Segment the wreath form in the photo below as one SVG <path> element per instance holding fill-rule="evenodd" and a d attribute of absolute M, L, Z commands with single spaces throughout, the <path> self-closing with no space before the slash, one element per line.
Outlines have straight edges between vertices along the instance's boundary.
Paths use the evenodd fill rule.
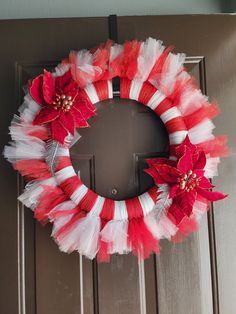
<path fill-rule="evenodd" d="M 49 221 L 53 223 L 52 235 L 62 251 L 71 252 L 75 250 L 91 259 L 98 254 L 99 261 L 108 261 L 111 254 L 116 253 L 123 254 L 131 251 L 142 258 L 147 258 L 151 252 L 159 253 L 159 239 L 166 238 L 175 242 L 196 230 L 201 216 L 209 209 L 209 201 L 224 199 L 224 194 L 207 191 L 213 187 L 207 179 L 216 175 L 219 158 L 227 155 L 226 138 L 222 136 L 215 137 L 211 134 L 214 126 L 210 119 L 218 114 L 218 106 L 209 103 L 206 97 L 199 91 L 190 75 L 183 68 L 184 54 L 174 54 L 159 41 L 149 38 L 145 42 L 133 41 L 121 45 L 113 44 L 109 41 L 92 51 L 71 52 L 68 59 L 59 64 L 52 75 L 46 71 L 31 82 L 23 104 L 19 110 L 20 116 L 15 115 L 10 127 L 10 133 L 13 141 L 10 146 L 5 147 L 4 154 L 17 170 L 30 181 L 19 200 L 34 211 L 35 218 L 44 224 Z M 169 159 L 160 158 L 147 161 L 150 168 L 145 171 L 154 178 L 155 185 L 145 193 L 134 198 L 118 201 L 103 197 L 86 187 L 76 174 L 71 163 L 69 149 L 79 137 L 74 136 L 65 119 L 66 115 L 75 104 L 77 98 L 82 101 L 76 105 L 80 113 L 80 119 L 74 120 L 82 127 L 87 127 L 86 120 L 94 114 L 96 103 L 113 97 L 112 77 L 120 77 L 120 97 L 135 100 L 152 109 L 164 123 L 169 135 L 170 151 Z M 52 110 L 48 105 L 51 85 L 59 86 L 66 93 L 56 94 L 53 104 L 53 114 L 60 111 L 64 113 L 52 120 Z M 60 120 L 57 129 L 52 125 L 52 121 Z M 76 81 L 76 96 L 72 93 Z M 44 97 L 39 96 L 42 88 Z"/>
<path fill-rule="evenodd" d="M 129 200 L 115 201 L 111 199 L 100 196 L 85 186 L 75 172 L 70 160 L 69 158 L 66 163 L 61 165 L 55 175 L 56 180 L 63 190 L 74 203 L 79 206 L 82 199 L 93 198 L 99 203 L 98 208 L 93 211 L 103 219 L 110 220 L 113 215 L 113 220 L 125 220 L 129 218 L 139 218 L 146 215 L 152 211 L 157 196 L 156 193 L 157 188 L 153 188 L 139 196 L 132 198 L 132 202 L 140 202 L 141 207 L 133 210 L 132 206 L 129 202 Z M 159 111 L 157 107 L 166 97 L 156 89 L 152 98 L 148 103 L 142 103 L 150 108 L 159 116 L 169 132 L 169 140 L 171 145 L 177 145 L 183 142 L 187 134 L 188 134 L 187 129 L 179 111 L 176 107 L 171 107 L 168 101 Z M 142 90 L 143 95 L 150 95 L 150 88 L 147 84 L 136 81 L 130 81 L 124 78 L 120 83 L 120 98 L 132 99 L 140 102 L 145 100 L 139 98 L 140 91 Z M 91 84 L 84 90 L 91 103 L 95 105 L 96 103 L 113 98 L 112 81 L 103 81 L 100 90 L 104 91 L 101 98 L 96 91 L 100 83 Z M 168 126 L 167 122 L 175 118 L 178 118 L 178 124 Z M 101 211 L 104 202 L 109 202 L 109 207 L 108 211 Z M 64 149 L 64 156 L 70 156 L 69 149 L 68 147 Z M 81 208 L 89 212 L 92 209 L 86 205 Z M 57 151 L 57 158 L 61 157 L 60 155 L 60 151 Z M 68 185 L 66 179 L 70 181 Z M 114 209 L 114 215 L 111 214 Z M 169 157 L 174 159 L 174 156 Z"/>

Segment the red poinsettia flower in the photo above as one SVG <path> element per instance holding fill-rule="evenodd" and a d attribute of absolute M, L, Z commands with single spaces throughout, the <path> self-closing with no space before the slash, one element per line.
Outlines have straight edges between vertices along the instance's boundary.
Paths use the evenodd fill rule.
<path fill-rule="evenodd" d="M 219 192 L 208 191 L 214 187 L 208 179 L 204 175 L 204 168 L 206 164 L 206 156 L 204 152 L 198 150 L 196 146 L 191 143 L 188 137 L 186 137 L 185 141 L 176 149 L 177 161 L 170 160 L 163 158 L 148 160 L 147 161 L 150 167 L 145 170 L 148 174 L 152 176 L 156 184 L 169 184 L 170 188 L 170 196 L 173 200 L 174 206 L 177 206 L 181 210 L 184 215 L 190 216 L 195 201 L 199 195 L 203 198 L 209 201 L 215 201 L 223 199 L 227 196 Z"/>
<path fill-rule="evenodd" d="M 88 104 L 86 100 L 80 97 L 77 83 L 72 78 L 70 70 L 61 76 L 55 77 L 48 71 L 44 70 L 44 74 L 38 76 L 31 83 L 29 91 L 31 96 L 36 102 L 42 106 L 42 108 L 36 116 L 33 122 L 34 125 L 49 124 L 51 131 L 51 135 L 53 139 L 58 141 L 63 144 L 65 138 L 69 133 L 74 135 L 74 130 L 76 127 L 81 128 L 88 127 L 87 119 L 94 115 L 95 115 L 95 108 Z"/>

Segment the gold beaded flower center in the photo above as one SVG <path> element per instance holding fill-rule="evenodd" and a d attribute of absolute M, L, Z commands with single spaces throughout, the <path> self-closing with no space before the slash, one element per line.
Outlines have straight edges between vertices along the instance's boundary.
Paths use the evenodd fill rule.
<path fill-rule="evenodd" d="M 188 192 L 192 190 L 197 186 L 198 186 L 201 179 L 200 177 L 196 177 L 198 176 L 190 170 L 189 170 L 187 174 L 182 175 L 178 180 L 180 189 Z"/>
<path fill-rule="evenodd" d="M 59 110 L 57 109 L 61 109 L 64 112 L 68 112 L 73 104 L 72 96 L 70 96 L 63 94 L 62 95 L 56 94 L 56 98 L 53 102 L 54 109 Z"/>

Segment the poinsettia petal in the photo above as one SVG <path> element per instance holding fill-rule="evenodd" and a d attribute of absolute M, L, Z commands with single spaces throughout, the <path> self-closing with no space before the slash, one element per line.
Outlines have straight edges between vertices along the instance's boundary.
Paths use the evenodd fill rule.
<path fill-rule="evenodd" d="M 74 123 L 74 119 L 71 113 L 69 112 L 61 112 L 59 118 L 59 120 L 65 129 L 73 135 L 74 135 L 74 130 L 75 126 Z"/>
<path fill-rule="evenodd" d="M 180 172 L 175 168 L 168 165 L 162 164 L 159 164 L 155 165 L 155 168 L 163 180 L 167 183 L 176 183 L 179 176 L 180 176 Z"/>
<path fill-rule="evenodd" d="M 64 86 L 63 91 L 66 94 L 71 95 L 74 99 L 78 93 L 78 87 L 77 83 L 73 80 L 70 80 L 72 81 L 68 82 L 68 84 Z"/>
<path fill-rule="evenodd" d="M 54 79 L 51 73 L 46 70 L 44 70 L 43 81 L 43 95 L 45 100 L 48 104 L 52 104 L 53 101 L 55 97 L 55 90 L 54 83 Z"/>
<path fill-rule="evenodd" d="M 178 195 L 179 185 L 175 184 L 173 185 L 172 185 L 171 189 L 170 187 L 169 196 L 170 198 L 174 198 L 176 195 L 177 193 Z"/>
<path fill-rule="evenodd" d="M 189 173 L 187 172 L 193 169 L 192 158 L 191 152 L 189 148 L 186 145 L 185 147 L 185 151 L 184 155 L 180 158 L 177 164 L 177 166 L 178 170 L 182 172 L 184 174 Z"/>
<path fill-rule="evenodd" d="M 57 76 L 55 80 L 55 86 L 57 90 L 61 92 L 65 92 L 64 90 L 65 86 L 70 85 L 68 84 L 72 81 L 74 82 L 72 78 L 71 71 L 69 70 L 66 72 L 61 76 Z"/>
<path fill-rule="evenodd" d="M 89 125 L 82 115 L 80 111 L 73 106 L 71 108 L 71 112 L 73 116 L 75 125 L 75 127 L 81 128 L 88 127 Z"/>
<path fill-rule="evenodd" d="M 156 185 L 157 184 L 164 184 L 165 182 L 160 176 L 154 167 L 150 167 L 152 168 L 144 169 L 144 171 L 152 177 Z"/>
<path fill-rule="evenodd" d="M 88 108 L 92 111 L 96 111 L 96 108 L 94 104 L 92 104 L 90 100 L 88 100 L 90 99 L 86 97 L 83 91 L 79 90 L 78 93 L 78 99 L 81 100 L 86 100 L 86 104 Z"/>
<path fill-rule="evenodd" d="M 197 177 L 203 177 L 205 172 L 205 170 L 201 169 L 196 169 L 192 172 L 195 173 Z"/>
<path fill-rule="evenodd" d="M 177 166 L 177 162 L 173 160 L 171 160 L 167 158 L 153 158 L 151 159 L 145 159 L 145 160 L 150 167 L 153 166 L 155 166 L 155 164 L 166 164 L 170 166 L 175 167 Z"/>
<path fill-rule="evenodd" d="M 197 147 L 193 144 L 191 142 L 188 135 L 187 135 L 181 145 L 179 145 L 176 149 L 176 156 L 177 154 L 178 158 L 180 158 L 184 155 L 185 151 L 185 147 L 188 147 L 191 153 L 193 154 L 197 149 Z"/>
<path fill-rule="evenodd" d="M 185 139 L 182 144 L 188 147 L 192 153 L 196 151 L 197 149 L 196 145 L 192 144 L 188 135 L 185 137 Z"/>
<path fill-rule="evenodd" d="M 197 195 L 197 192 L 194 188 L 194 190 L 187 192 L 182 193 L 178 196 L 176 198 L 176 202 L 183 212 L 188 216 L 190 216 L 192 212 L 194 203 L 196 199 Z"/>
<path fill-rule="evenodd" d="M 43 107 L 40 111 L 36 116 L 34 120 L 33 119 L 33 124 L 35 125 L 39 125 L 44 124 L 50 122 L 54 120 L 59 116 L 60 112 L 50 107 Z"/>
<path fill-rule="evenodd" d="M 177 225 L 180 223 L 185 216 L 185 215 L 182 211 L 180 207 L 179 207 L 174 201 L 168 210 L 168 213 L 167 214 L 170 219 Z"/>
<path fill-rule="evenodd" d="M 192 155 L 193 170 L 195 167 L 195 165 L 199 158 L 199 153 L 200 152 L 196 151 L 191 153 Z"/>
<path fill-rule="evenodd" d="M 229 195 L 226 195 L 220 192 L 214 191 L 208 191 L 204 189 L 200 188 L 196 188 L 197 192 L 198 193 L 205 198 L 210 201 L 216 201 L 221 200 L 227 197 Z"/>
<path fill-rule="evenodd" d="M 45 105 L 45 103 L 43 95 L 43 75 L 40 75 L 33 79 L 30 87 L 29 92 L 34 101 L 43 106 Z"/>
<path fill-rule="evenodd" d="M 199 187 L 203 188 L 204 189 L 210 189 L 214 187 L 214 185 L 212 185 L 210 181 L 205 177 L 203 176 L 199 182 Z"/>
<path fill-rule="evenodd" d="M 193 189 L 193 190 L 186 193 L 187 194 L 187 198 L 190 206 L 193 207 L 195 201 L 197 196 L 197 193 L 195 189 Z"/>
<path fill-rule="evenodd" d="M 52 139 L 53 139 L 61 143 L 62 144 L 64 144 L 64 140 L 68 133 L 58 120 L 55 120 L 51 122 L 51 133 Z"/>
<path fill-rule="evenodd" d="M 193 164 L 194 169 L 204 169 L 204 168 L 206 164 L 206 156 L 204 152 L 202 151 L 201 151 L 198 156 L 198 158 L 194 164 L 194 166 Z"/>
<path fill-rule="evenodd" d="M 95 115 L 96 115 L 95 111 L 90 109 L 87 104 L 87 101 L 83 99 L 79 99 L 78 95 L 75 99 L 73 104 L 76 109 L 80 109 L 79 110 L 84 118 L 86 120 Z"/>

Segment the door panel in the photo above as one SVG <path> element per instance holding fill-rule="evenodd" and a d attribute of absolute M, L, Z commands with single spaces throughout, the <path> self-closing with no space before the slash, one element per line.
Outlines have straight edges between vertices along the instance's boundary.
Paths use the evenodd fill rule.
<path fill-rule="evenodd" d="M 174 45 L 178 52 L 183 51 L 189 56 L 203 56 L 205 68 L 200 71 L 205 72 L 205 80 L 203 83 L 207 88 L 207 94 L 218 101 L 222 110 L 221 115 L 215 119 L 216 128 L 216 134 L 227 134 L 229 138 L 229 142 L 233 152 L 236 146 L 234 133 L 235 107 L 235 93 L 234 89 L 236 77 L 236 65 L 234 61 L 235 56 L 236 38 L 235 34 L 236 24 L 235 16 L 208 16 L 185 16 L 118 17 L 118 32 L 120 41 L 133 38 L 144 39 L 149 36 L 156 37 L 162 39 L 166 45 Z M 234 223 L 236 214 L 234 209 L 236 201 L 235 196 L 235 188 L 234 179 L 236 174 L 234 165 L 235 161 L 235 155 L 234 153 L 226 160 L 224 160 L 220 166 L 219 178 L 213 179 L 219 189 L 231 194 L 227 199 L 215 205 L 213 210 L 208 215 L 208 223 L 209 243 L 212 284 L 212 288 L 213 312 L 227 314 L 235 313 L 234 295 L 236 290 L 236 265 L 235 261 L 236 251 L 234 233 L 236 229 Z M 202 305 L 199 304 L 194 311 L 202 312 L 206 305 L 206 295 L 209 305 L 209 289 L 205 296 L 202 289 Z M 159 306 L 166 301 L 165 296 L 159 302 Z M 210 312 L 211 304 L 206 308 L 206 313 Z M 176 298 L 167 302 L 169 303 L 176 303 Z M 206 284 L 202 281 L 201 288 Z M 208 270 L 206 266 L 203 274 Z M 223 173 L 228 174 L 223 177 Z M 204 231 L 200 231 L 199 235 Z M 167 289 L 170 289 L 169 284 Z"/>
<path fill-rule="evenodd" d="M 88 156 L 94 156 L 94 172 L 95 184 L 91 187 L 102 195 L 119 199 L 127 198 L 142 192 L 152 185 L 150 178 L 143 172 L 144 158 L 159 156 L 165 154 L 168 148 L 168 139 L 167 134 L 162 122 L 152 111 L 135 101 L 116 98 L 117 99 L 100 102 L 97 106 L 98 115 L 90 119 L 91 128 L 79 130 L 82 137 L 71 149 L 71 155 L 75 169 L 80 171 L 82 179 L 86 176 L 84 166 L 80 161 Z M 137 258 L 131 255 L 124 256 L 112 256 L 110 264 L 98 264 L 95 270 L 95 277 L 94 284 L 97 284 L 98 294 L 98 307 L 99 313 L 143 313 L 141 308 L 145 306 L 146 301 L 142 299 L 145 294 L 145 285 L 142 284 L 141 274 L 143 265 L 138 263 Z M 88 176 L 93 177 L 91 167 Z M 142 187 L 140 184 L 140 177 L 142 176 Z M 116 190 L 116 195 L 112 194 L 112 190 Z M 155 271 L 153 263 L 152 272 Z"/>
<path fill-rule="evenodd" d="M 221 164 L 221 178 L 215 181 L 219 189 L 232 194 L 230 198 L 216 205 L 211 213 L 203 219 L 199 233 L 191 236 L 181 244 L 172 244 L 165 241 L 161 242 L 161 256 L 151 256 L 146 262 L 140 262 L 132 255 L 112 256 L 110 264 L 98 264 L 81 257 L 75 253 L 68 255 L 60 252 L 50 236 L 51 226 L 43 227 L 33 220 L 33 213 L 17 203 L 16 199 L 23 189 L 23 182 L 13 171 L 8 163 L 1 158 L 1 169 L 0 186 L 2 194 L 0 215 L 2 223 L 1 250 L 3 257 L 1 264 L 1 295 L 0 312 L 4 314 L 48 314 L 61 313 L 102 314 L 111 313 L 170 314 L 175 313 L 208 314 L 212 313 L 232 314 L 236 311 L 233 304 L 236 287 L 235 275 L 236 269 L 233 233 L 235 217 L 235 197 L 232 183 L 236 176 L 234 166 L 234 154 Z M 74 167 L 87 186 L 104 196 L 120 199 L 136 195 L 147 189 L 152 183 L 150 179 L 143 171 L 145 158 L 149 158 L 166 155 L 168 148 L 168 137 L 162 122 L 152 111 L 134 101 L 116 99 L 102 102 L 97 105 L 98 115 L 91 119 L 91 128 L 78 131 L 83 137 L 71 148 L 71 156 Z M 174 44 L 177 51 L 184 51 L 190 56 L 185 65 L 196 78 L 203 91 L 218 98 L 223 113 L 216 121 L 217 133 L 229 133 L 231 147 L 235 148 L 235 144 L 233 116 L 235 115 L 234 96 L 234 85 L 236 77 L 236 66 L 234 62 L 236 21 L 232 16 L 147 16 L 143 17 L 118 17 L 118 31 L 119 41 L 136 38 L 141 39 L 151 36 L 162 39 L 166 45 Z M 22 99 L 22 88 L 29 78 L 41 72 L 44 67 L 50 69 L 72 49 L 89 48 L 108 39 L 108 18 L 79 18 L 77 19 L 56 19 L 13 21 L 0 21 L 0 37 L 8 39 L 1 50 L 0 96 L 4 103 L 1 107 L 0 124 L 1 145 L 6 144 L 9 139 L 7 135 L 7 128 Z M 223 177 L 222 173 L 227 173 L 228 177 Z"/>
<path fill-rule="evenodd" d="M 198 233 L 193 234 L 182 243 L 173 244 L 163 240 L 163 247 L 162 254 L 156 258 L 156 265 L 159 306 L 159 313 L 192 313 L 196 314 L 201 313 L 212 313 L 211 274 L 208 230 L 207 217 L 205 216 L 201 223 L 201 227 Z M 186 60 L 186 66 L 189 72 L 194 75 L 203 92 L 205 88 L 204 84 L 205 80 L 204 57 L 191 57 Z"/>
<path fill-rule="evenodd" d="M 50 227 L 43 228 L 33 220 L 32 213 L 17 203 L 17 195 L 21 193 L 23 185 L 21 181 L 13 171 L 8 163 L 1 156 L 1 177 L 0 181 L 1 193 L 6 196 L 1 198 L 1 221 L 3 222 L 1 230 L 1 250 L 4 254 L 1 264 L 1 291 L 0 314 L 29 313 L 29 314 L 38 313 L 80 313 L 81 304 L 80 299 L 80 260 L 78 255 L 74 254 L 68 256 L 59 252 L 56 246 L 50 238 Z M 105 41 L 108 35 L 107 18 L 83 18 L 79 19 L 69 19 L 5 21 L 0 21 L 0 37 L 6 42 L 1 52 L 0 96 L 4 104 L 1 108 L 0 121 L 1 149 L 9 140 L 7 129 L 13 114 L 17 109 L 22 100 L 22 86 L 26 83 L 28 78 L 41 72 L 43 67 L 50 68 L 64 56 L 68 55 L 70 49 L 81 49 L 85 47 L 92 47 L 97 43 Z M 93 313 L 93 305 L 92 268 L 90 264 L 84 266 L 86 273 L 84 284 L 87 290 L 83 293 L 84 299 L 84 310 L 88 313 Z"/>

